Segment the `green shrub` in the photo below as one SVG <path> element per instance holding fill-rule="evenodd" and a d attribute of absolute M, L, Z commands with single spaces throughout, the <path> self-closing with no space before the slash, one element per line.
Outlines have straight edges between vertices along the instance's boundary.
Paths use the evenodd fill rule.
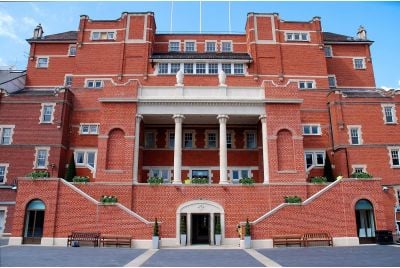
<path fill-rule="evenodd" d="M 254 184 L 254 179 L 252 178 L 243 178 L 239 180 L 239 183 L 247 185 L 251 185 Z"/>
<path fill-rule="evenodd" d="M 351 174 L 351 178 L 373 178 L 373 176 L 368 173 L 364 172 L 357 172 L 359 173 L 355 173 Z"/>
<path fill-rule="evenodd" d="M 150 184 L 154 184 L 152 185 L 157 184 L 162 184 L 163 182 L 163 178 L 161 177 L 151 177 L 146 181 Z"/>
<path fill-rule="evenodd" d="M 118 201 L 117 197 L 113 196 L 109 195 L 111 196 L 103 195 L 100 200 L 100 202 L 108 204 L 109 203 L 117 203 Z"/>
<path fill-rule="evenodd" d="M 187 230 L 185 217 L 181 217 L 180 228 L 180 234 L 186 234 Z"/>
<path fill-rule="evenodd" d="M 153 236 L 159 236 L 159 230 L 158 225 L 157 218 L 155 218 L 155 222 L 153 228 Z"/>
<path fill-rule="evenodd" d="M 325 183 L 327 182 L 327 178 L 326 177 L 319 176 L 311 178 L 311 183 L 320 184 Z"/>
<path fill-rule="evenodd" d="M 26 175 L 28 177 L 32 177 L 32 179 L 41 178 L 46 178 L 50 177 L 50 176 L 49 172 L 45 171 L 34 171 Z"/>
<path fill-rule="evenodd" d="M 285 203 L 301 203 L 302 201 L 302 199 L 300 197 L 296 196 L 285 196 L 284 199 Z"/>
<path fill-rule="evenodd" d="M 245 236 L 251 236 L 251 228 L 248 218 L 246 219 L 245 230 Z"/>
<path fill-rule="evenodd" d="M 216 235 L 220 235 L 221 233 L 221 225 L 219 219 L 217 218 L 214 232 L 215 232 Z"/>
<path fill-rule="evenodd" d="M 75 183 L 85 183 L 89 182 L 89 177 L 87 176 L 74 176 L 72 180 Z"/>
<path fill-rule="evenodd" d="M 74 154 L 72 154 L 70 160 L 67 171 L 66 170 L 65 180 L 71 182 L 73 181 L 73 179 L 76 175 L 76 168 L 74 158 Z"/>
<path fill-rule="evenodd" d="M 208 178 L 192 178 L 191 183 L 196 184 L 208 184 L 209 182 Z"/>

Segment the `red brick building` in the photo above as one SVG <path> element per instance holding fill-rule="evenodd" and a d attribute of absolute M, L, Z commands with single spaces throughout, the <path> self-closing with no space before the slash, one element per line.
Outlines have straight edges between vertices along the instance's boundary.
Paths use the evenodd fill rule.
<path fill-rule="evenodd" d="M 25 86 L 22 90 L 11 93 L 4 91 L 0 98 L 0 181 L 3 185 L 0 207 L 6 217 L 5 233 L 11 233 L 10 244 L 39 243 L 46 245 L 66 245 L 66 237 L 73 231 L 98 231 L 104 234 L 131 235 L 135 246 L 149 246 L 154 219 L 159 219 L 161 246 L 178 245 L 181 222 L 185 220 L 188 244 L 213 244 L 215 224 L 221 222 L 222 244 L 235 244 L 239 242 L 237 226 L 250 219 L 254 247 L 271 247 L 273 235 L 313 232 L 330 232 L 336 245 L 349 245 L 374 241 L 376 230 L 396 231 L 397 190 L 400 171 L 399 154 L 400 144 L 397 114 L 400 95 L 393 91 L 386 92 L 376 88 L 370 48 L 373 42 L 367 39 L 366 32 L 361 26 L 355 38 L 322 31 L 320 17 L 304 22 L 283 21 L 278 14 L 248 13 L 244 34 L 157 34 L 154 13 L 124 13 L 116 20 L 92 20 L 87 16 L 81 16 L 78 30 L 44 36 L 40 25 L 35 29 L 34 37 L 27 40 L 31 45 Z M 89 177 L 89 184 L 71 183 L 63 180 L 72 155 L 75 161 L 77 175 Z M 324 166 L 328 158 L 335 177 L 345 177 L 328 184 L 311 184 L 311 178 L 324 175 Z M 51 179 L 30 179 L 23 176 L 33 171 L 49 171 Z M 115 195 L 118 199 L 117 205 L 107 206 L 98 201 L 104 195 Z M 303 201 L 299 204 L 284 203 L 284 196 L 299 196 Z M 369 179 L 350 178 L 352 174 L 365 172 L 374 175 Z M 162 178 L 163 184 L 153 186 L 146 181 L 152 177 Z M 256 182 L 250 186 L 239 183 L 242 178 L 251 178 Z"/>

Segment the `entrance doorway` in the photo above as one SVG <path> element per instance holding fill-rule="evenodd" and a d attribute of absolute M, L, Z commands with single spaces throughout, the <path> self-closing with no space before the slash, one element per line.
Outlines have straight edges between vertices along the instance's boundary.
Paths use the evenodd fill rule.
<path fill-rule="evenodd" d="M 357 228 L 357 232 L 359 239 L 360 244 L 375 243 L 375 230 L 374 213 L 372 203 L 365 199 L 362 199 L 357 202 L 355 207 L 356 217 Z"/>
<path fill-rule="evenodd" d="M 43 235 L 44 215 L 45 211 L 45 207 L 44 203 L 40 200 L 32 200 L 28 205 L 26 211 L 25 220 L 25 224 L 23 240 L 23 244 L 41 244 L 41 239 Z"/>
<path fill-rule="evenodd" d="M 192 214 L 192 226 L 191 230 L 192 244 L 210 244 L 210 215 L 208 214 Z"/>

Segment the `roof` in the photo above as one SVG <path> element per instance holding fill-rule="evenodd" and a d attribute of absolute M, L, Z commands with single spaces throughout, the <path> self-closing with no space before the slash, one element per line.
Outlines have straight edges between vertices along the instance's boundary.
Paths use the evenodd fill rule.
<path fill-rule="evenodd" d="M 55 90 L 53 89 L 46 89 L 42 90 L 34 89 L 29 89 L 25 88 L 21 90 L 16 92 L 10 93 L 9 96 L 54 96 L 55 94 Z"/>
<path fill-rule="evenodd" d="M 327 42 L 369 42 L 369 43 L 374 41 L 369 40 L 359 39 L 355 37 L 352 37 L 344 35 L 334 33 L 330 32 L 323 32 L 323 40 Z"/>
<path fill-rule="evenodd" d="M 65 32 L 51 35 L 44 36 L 43 38 L 39 39 L 32 39 L 34 38 L 27 39 L 28 42 L 37 41 L 41 42 L 52 41 L 76 41 L 77 39 L 78 32 L 76 31 L 67 31 L 69 32 Z"/>
<path fill-rule="evenodd" d="M 15 92 L 20 90 L 25 87 L 26 74 L 26 70 L 0 70 L 0 89 L 3 89 L 9 93 Z"/>
<path fill-rule="evenodd" d="M 188 52 L 184 53 L 178 52 L 170 52 L 166 53 L 156 53 L 152 54 L 151 59 L 155 60 L 160 59 L 223 59 L 240 60 L 244 60 L 251 61 L 252 60 L 251 56 L 247 53 L 234 53 L 230 52 L 214 53 L 204 53 Z"/>
<path fill-rule="evenodd" d="M 342 94 L 344 97 L 351 98 L 391 98 L 391 96 L 384 91 L 379 89 L 370 89 L 372 90 L 366 89 L 344 89 L 343 91 L 342 89 Z"/>
<path fill-rule="evenodd" d="M 26 70 L 0 70 L 0 85 L 1 85 L 13 80 L 25 75 L 26 75 Z"/>

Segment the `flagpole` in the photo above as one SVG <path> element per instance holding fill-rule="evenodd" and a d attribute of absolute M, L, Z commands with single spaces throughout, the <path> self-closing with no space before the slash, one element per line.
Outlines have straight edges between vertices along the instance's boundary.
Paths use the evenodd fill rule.
<path fill-rule="evenodd" d="M 228 9 L 228 23 L 229 33 L 231 33 L 231 3 L 232 2 L 228 1 L 228 6 L 229 4 Z"/>
<path fill-rule="evenodd" d="M 172 33 L 173 18 L 173 1 L 171 1 L 171 5 L 170 20 L 170 33 Z"/>
<path fill-rule="evenodd" d="M 199 26 L 200 24 L 199 29 L 200 27 L 200 33 L 202 33 L 202 0 L 200 0 L 200 21 Z"/>

